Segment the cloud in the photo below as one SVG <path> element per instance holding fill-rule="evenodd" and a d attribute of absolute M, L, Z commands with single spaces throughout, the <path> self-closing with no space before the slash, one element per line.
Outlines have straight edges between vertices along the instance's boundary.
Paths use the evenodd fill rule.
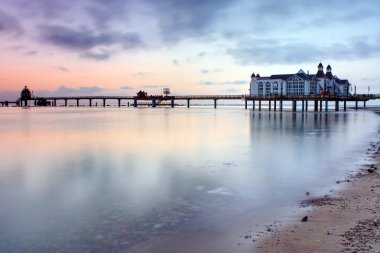
<path fill-rule="evenodd" d="M 115 32 L 103 33 L 96 33 L 92 30 L 86 27 L 82 27 L 79 29 L 75 29 L 63 26 L 51 25 L 44 25 L 40 27 L 42 40 L 61 47 L 78 50 L 88 50 L 98 46 L 105 46 L 119 44 L 126 48 L 133 48 L 138 46 L 142 43 L 140 38 L 137 34 L 133 33 L 124 33 L 124 34 Z"/>
<path fill-rule="evenodd" d="M 25 55 L 32 56 L 37 54 L 38 52 L 39 51 L 31 50 L 33 51 L 28 51 L 24 53 Z"/>
<path fill-rule="evenodd" d="M 144 78 L 142 77 L 154 76 L 158 75 L 157 73 L 147 72 L 139 72 L 131 74 L 131 76 L 135 77 Z"/>
<path fill-rule="evenodd" d="M 19 92 L 15 91 L 4 91 L 0 92 L 0 101 L 16 101 L 20 96 L 21 89 Z"/>
<path fill-rule="evenodd" d="M 227 0 L 205 0 L 199 3 L 196 3 L 191 0 L 148 0 L 154 11 L 157 17 L 162 39 L 166 42 L 176 42 L 190 38 L 197 38 L 207 36 L 207 37 L 215 31 L 213 27 L 214 23 L 218 20 L 218 15 L 235 2 Z"/>
<path fill-rule="evenodd" d="M 335 59 L 348 60 L 358 58 L 366 58 L 380 55 L 380 50 L 379 39 L 372 41 L 368 38 L 364 37 L 357 37 L 355 38 L 351 38 L 341 42 L 323 46 L 316 45 L 307 42 L 279 41 L 273 41 L 265 43 L 260 40 L 242 41 L 237 43 L 236 47 L 227 49 L 226 52 L 231 55 L 240 63 L 244 65 L 255 64 L 267 64 L 280 63 L 295 64 L 305 62 L 314 62 L 318 59 Z"/>
<path fill-rule="evenodd" d="M 210 69 L 212 70 L 206 69 L 200 69 L 200 73 L 205 74 L 212 73 L 216 73 L 221 72 L 221 69 Z"/>
<path fill-rule="evenodd" d="M 220 85 L 243 85 L 248 83 L 247 80 L 238 80 L 234 81 L 226 81 L 220 82 L 206 81 L 202 81 L 198 84 L 201 85 L 207 86 Z"/>
<path fill-rule="evenodd" d="M 64 85 L 59 86 L 56 90 L 38 90 L 33 93 L 37 96 L 76 96 L 87 95 L 91 95 L 103 92 L 105 90 L 101 88 L 96 86 L 82 86 L 78 88 L 73 88 L 67 87 Z"/>
<path fill-rule="evenodd" d="M 79 88 L 79 92 L 86 94 L 90 94 L 97 93 L 103 91 L 103 89 L 96 86 L 83 86 Z"/>
<path fill-rule="evenodd" d="M 226 89 L 220 91 L 222 92 L 227 93 L 237 93 L 239 90 L 231 88 L 230 89 Z"/>
<path fill-rule="evenodd" d="M 70 72 L 68 69 L 62 66 L 54 66 L 54 69 L 58 70 L 62 72 Z"/>
<path fill-rule="evenodd" d="M 130 90 L 133 88 L 130 86 L 123 86 L 119 88 L 126 90 Z"/>
<path fill-rule="evenodd" d="M 24 31 L 23 27 L 22 27 L 20 22 L 14 17 L 8 14 L 2 10 L 0 8 L 0 35 L 3 34 L 10 34 L 19 35 L 23 33 Z"/>
<path fill-rule="evenodd" d="M 85 58 L 92 59 L 99 61 L 101 61 L 109 59 L 111 57 L 112 53 L 106 50 L 103 49 L 97 52 L 94 52 L 88 51 L 84 53 L 81 54 L 81 56 Z"/>
<path fill-rule="evenodd" d="M 180 66 L 180 64 L 178 60 L 175 59 L 171 62 L 176 66 Z"/>
<path fill-rule="evenodd" d="M 143 44 L 139 35 L 135 33 L 105 32 L 97 32 L 87 27 L 81 27 L 77 29 L 69 27 L 57 25 L 43 25 L 39 27 L 40 31 L 41 40 L 50 44 L 63 48 L 73 50 L 79 52 L 86 51 L 80 54 L 84 57 L 97 60 L 107 60 L 112 54 L 108 48 L 112 46 L 120 46 L 125 49 L 137 48 Z"/>
<path fill-rule="evenodd" d="M 308 48 L 312 50 L 311 55 L 321 55 L 329 46 L 322 43 L 331 41 L 331 38 L 339 38 L 338 43 L 345 44 L 346 32 L 350 29 L 357 34 L 363 34 L 375 30 L 375 26 L 360 30 L 368 20 L 378 21 L 377 11 L 380 7 L 380 2 L 376 0 L 351 0 L 348 5 L 347 0 L 332 0 L 323 4 L 317 1 L 307 0 L 303 1 L 293 0 L 280 1 L 276 0 L 257 1 L 243 0 L 234 1 L 224 0 L 205 0 L 201 2 L 190 0 L 92 0 L 79 0 L 74 2 L 43 0 L 14 0 L 3 1 L 0 12 L 0 34 L 23 34 L 29 42 L 35 42 L 36 38 L 41 42 L 71 51 L 85 58 L 99 61 L 109 59 L 120 51 L 147 48 L 159 49 L 178 45 L 182 42 L 208 43 L 235 57 L 241 63 L 248 64 L 255 62 L 252 55 L 243 56 L 244 52 L 250 53 L 255 52 L 261 60 L 267 58 L 268 45 L 258 46 L 241 42 L 254 42 L 260 38 L 278 38 L 282 42 L 277 44 L 280 50 L 278 58 L 281 62 L 289 62 L 292 46 L 303 54 Z M 193 52 L 199 61 L 208 54 L 207 48 Z M 364 45 L 357 46 L 370 56 L 374 49 Z M 283 37 L 301 40 L 295 43 L 283 41 Z M 185 61 L 174 60 L 172 63 L 177 66 Z M 265 49 L 262 54 L 255 49 Z M 273 47 L 271 51 L 276 52 L 278 47 Z M 306 58 L 305 54 L 300 59 Z M 370 37 L 375 33 L 371 32 Z"/>
<path fill-rule="evenodd" d="M 146 88 L 160 88 L 169 87 L 166 85 L 158 85 L 146 84 L 148 85 L 144 85 L 141 87 Z"/>
<path fill-rule="evenodd" d="M 201 58 L 202 58 L 208 54 L 205 52 L 200 52 L 199 54 L 198 52 L 198 57 Z"/>

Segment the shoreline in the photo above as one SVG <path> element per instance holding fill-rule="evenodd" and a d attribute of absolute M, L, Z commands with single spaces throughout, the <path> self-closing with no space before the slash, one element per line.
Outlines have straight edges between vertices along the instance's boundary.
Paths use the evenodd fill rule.
<path fill-rule="evenodd" d="M 337 181 L 337 183 L 344 183 L 343 187 L 332 194 L 318 197 L 311 197 L 307 192 L 305 200 L 300 203 L 297 214 L 293 217 L 288 217 L 287 225 L 281 226 L 271 225 L 266 235 L 254 241 L 253 248 L 253 253 L 291 252 L 380 252 L 380 213 L 377 211 L 380 210 L 380 142 L 372 143 L 369 157 L 373 160 L 371 165 L 362 165 L 360 169 L 356 174 L 345 180 L 341 181 Z M 380 116 L 380 109 L 370 109 L 372 111 Z M 307 216 L 307 221 L 302 222 L 302 218 Z"/>

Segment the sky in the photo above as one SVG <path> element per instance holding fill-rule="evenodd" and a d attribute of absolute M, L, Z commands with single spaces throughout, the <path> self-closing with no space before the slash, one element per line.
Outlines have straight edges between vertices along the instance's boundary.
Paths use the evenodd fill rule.
<path fill-rule="evenodd" d="M 295 73 L 300 69 L 315 74 L 320 61 L 325 67 L 330 64 L 334 75 L 347 79 L 356 86 L 358 92 L 367 93 L 369 86 L 372 93 L 380 93 L 380 28 L 380 0 L 302 0 L 201 0 L 78 0 L 74 1 L 60 0 L 0 0 L 0 100 L 17 98 L 25 84 L 38 96 L 73 95 L 134 95 L 139 89 L 155 95 L 161 94 L 163 88 L 170 88 L 172 94 L 182 95 L 197 94 L 248 94 L 251 72 L 265 76 L 273 74 Z"/>

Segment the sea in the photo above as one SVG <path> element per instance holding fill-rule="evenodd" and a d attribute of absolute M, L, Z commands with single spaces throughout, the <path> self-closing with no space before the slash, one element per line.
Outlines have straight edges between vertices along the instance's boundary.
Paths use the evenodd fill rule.
<path fill-rule="evenodd" d="M 0 108 L 0 252 L 18 253 L 69 252 L 165 252 L 251 252 L 253 241 L 243 239 L 266 230 L 266 226 L 291 215 L 308 191 L 312 197 L 331 193 L 343 185 L 336 183 L 359 169 L 363 163 L 369 162 L 369 145 L 378 139 L 379 117 L 371 111 L 358 110 L 318 112 L 260 111 L 230 106 L 215 109 L 211 107 L 171 108 L 88 107 Z"/>

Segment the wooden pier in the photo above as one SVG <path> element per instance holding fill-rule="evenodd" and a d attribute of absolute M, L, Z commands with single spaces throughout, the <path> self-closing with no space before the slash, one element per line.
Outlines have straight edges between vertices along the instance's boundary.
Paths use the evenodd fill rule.
<path fill-rule="evenodd" d="M 175 101 L 186 101 L 186 106 L 190 108 L 192 100 L 206 100 L 213 101 L 214 108 L 217 108 L 218 100 L 229 100 L 244 101 L 245 109 L 248 109 L 249 105 L 254 110 L 256 109 L 261 110 L 264 104 L 268 106 L 268 110 L 278 111 L 283 111 L 283 105 L 286 101 L 291 103 L 291 109 L 296 112 L 298 103 L 301 103 L 300 110 L 307 111 L 311 110 L 316 111 L 329 110 L 329 104 L 333 104 L 335 111 L 339 111 L 343 103 L 343 110 L 347 110 L 347 102 L 354 103 L 354 108 L 358 109 L 360 101 L 366 108 L 366 101 L 380 99 L 380 94 L 357 94 L 346 96 L 334 96 L 330 95 L 326 96 L 320 95 L 290 96 L 278 95 L 260 96 L 238 95 L 194 95 L 172 96 L 86 96 L 48 97 L 35 97 L 14 102 L 7 102 L 9 101 L 0 102 L 2 106 L 7 106 L 12 103 L 21 106 L 57 106 L 57 101 L 63 101 L 63 106 L 68 106 L 68 101 L 75 101 L 75 106 L 80 106 L 80 101 L 84 100 L 88 101 L 88 106 L 94 106 L 93 100 L 101 101 L 101 106 L 107 106 L 107 101 L 117 101 L 117 107 L 122 107 L 122 101 L 128 101 L 128 106 L 139 107 L 139 101 L 148 102 L 147 104 L 152 107 L 160 106 L 164 101 L 169 102 L 168 106 L 175 107 Z"/>

